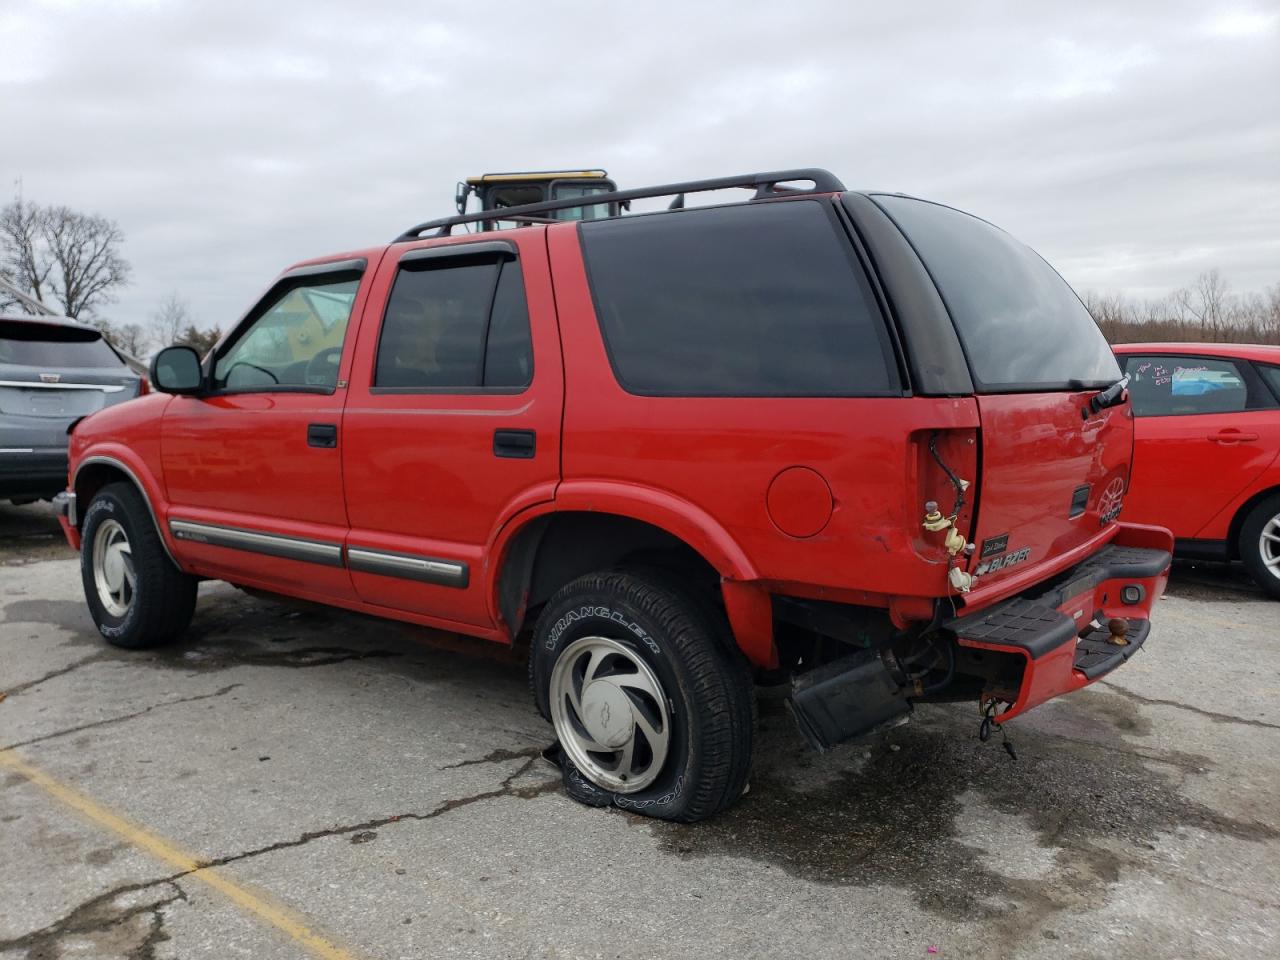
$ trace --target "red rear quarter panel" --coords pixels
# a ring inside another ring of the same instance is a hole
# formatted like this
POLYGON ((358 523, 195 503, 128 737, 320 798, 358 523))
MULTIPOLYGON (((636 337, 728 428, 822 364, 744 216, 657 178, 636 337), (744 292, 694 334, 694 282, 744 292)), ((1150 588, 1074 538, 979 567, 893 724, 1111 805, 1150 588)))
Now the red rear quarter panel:
POLYGON ((886 604, 888 595, 937 596, 946 592, 946 555, 920 532, 927 498, 951 503, 953 494, 923 448, 934 429, 949 435, 949 457, 964 477, 975 477, 977 409, 973 398, 803 398, 663 397, 630 395, 616 381, 594 312, 575 228, 568 225, 547 230, 564 346, 567 393, 564 417, 563 481, 557 493, 558 509, 594 509, 630 515, 667 529, 704 552, 726 578, 761 581, 779 592, 798 591, 849 601, 886 604))

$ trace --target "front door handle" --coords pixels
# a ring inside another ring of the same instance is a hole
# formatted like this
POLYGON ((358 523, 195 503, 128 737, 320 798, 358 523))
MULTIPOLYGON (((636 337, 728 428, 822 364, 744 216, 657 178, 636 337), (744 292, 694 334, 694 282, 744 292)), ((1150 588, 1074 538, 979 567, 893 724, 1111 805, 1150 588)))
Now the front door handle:
POLYGON ((494 431, 493 444, 493 452, 496 457, 520 459, 533 459, 536 451, 536 432, 531 430, 499 429, 494 431))
POLYGON ((323 448, 335 448, 337 444, 337 426, 333 424, 314 423, 307 426, 307 442, 309 446, 323 448))
POLYGON ((1208 439, 1215 442, 1222 443, 1250 442, 1257 441, 1260 437, 1255 433, 1245 433, 1232 428, 1228 428, 1209 435, 1208 439))

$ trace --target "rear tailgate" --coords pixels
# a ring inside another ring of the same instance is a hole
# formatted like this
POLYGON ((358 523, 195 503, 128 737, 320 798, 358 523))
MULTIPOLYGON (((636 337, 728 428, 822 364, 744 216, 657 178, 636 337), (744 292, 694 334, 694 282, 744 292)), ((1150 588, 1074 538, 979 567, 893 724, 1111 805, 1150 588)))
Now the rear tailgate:
POLYGON ((65 448, 67 423, 138 395, 141 381, 105 342, 98 331, 76 324, 40 319, 0 318, 0 410, 7 446, 65 448))
POLYGON ((1128 480, 1133 444, 1133 423, 1128 402, 1083 418, 1082 412, 1095 391, 979 396, 982 466, 976 506, 976 529, 971 539, 978 545, 969 567, 977 579, 970 603, 1005 594, 1061 570, 1111 537, 1128 480))
POLYGON ((980 469, 974 492, 975 526, 969 537, 978 546, 968 562, 968 572, 978 577, 964 603, 971 608, 997 600, 1078 562, 1115 535, 1114 526, 1128 481, 1133 447, 1131 407, 1118 389, 1113 397, 1109 389, 1121 380, 1120 368, 1108 344, 1078 297, 1058 274, 1029 247, 989 223, 948 207, 900 196, 875 195, 874 199, 904 234, 928 270, 958 335, 972 378, 980 417, 980 469), (1095 411, 1090 401, 1104 393, 1114 405, 1095 411))

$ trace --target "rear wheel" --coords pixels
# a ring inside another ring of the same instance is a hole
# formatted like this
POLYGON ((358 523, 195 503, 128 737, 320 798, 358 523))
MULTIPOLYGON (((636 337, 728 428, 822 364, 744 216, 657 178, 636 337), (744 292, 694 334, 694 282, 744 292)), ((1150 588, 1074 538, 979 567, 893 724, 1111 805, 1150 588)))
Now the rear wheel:
POLYGON ((1252 510, 1242 525, 1238 547, 1241 559, 1252 576, 1266 592, 1276 599, 1280 599, 1280 494, 1265 499, 1252 510))
POLYGON ((86 512, 81 534, 82 579, 88 606, 100 633, 111 644, 131 650, 164 644, 180 636, 192 618, 197 590, 197 579, 180 571, 167 556, 143 499, 130 483, 107 484, 92 500, 86 512))
POLYGON ((725 631, 713 612, 675 580, 647 570, 590 574, 564 587, 547 605, 535 629, 529 670, 538 709, 551 720, 561 746, 561 764, 570 796, 593 805, 609 804, 659 818, 689 822, 707 818, 734 802, 746 788, 752 745, 752 685, 745 665, 726 642, 725 631))

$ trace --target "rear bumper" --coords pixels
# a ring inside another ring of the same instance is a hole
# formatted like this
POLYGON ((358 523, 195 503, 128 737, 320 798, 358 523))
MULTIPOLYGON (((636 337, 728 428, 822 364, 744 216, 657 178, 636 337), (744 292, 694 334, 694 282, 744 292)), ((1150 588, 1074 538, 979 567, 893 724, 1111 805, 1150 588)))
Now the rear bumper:
POLYGON ((74 528, 77 524, 77 501, 75 492, 64 490, 53 496, 52 502, 56 512, 60 519, 65 521, 74 528))
POLYGON ((1151 605, 1165 592, 1173 549, 1173 536, 1163 528, 1122 524, 1119 532, 1109 545, 1063 573, 1020 594, 981 611, 943 623, 963 648, 1014 655, 1025 660, 1017 688, 984 691, 983 700, 1001 700, 1009 705, 999 719, 1010 719, 1052 698, 1085 687, 1126 662, 1149 638, 1151 605), (1112 642, 1108 621, 1119 618, 1129 627, 1123 645, 1112 642))
POLYGON ((44 449, 0 448, 0 499, 35 497, 43 499, 51 496, 67 487, 68 459, 65 449, 60 451, 44 449))

